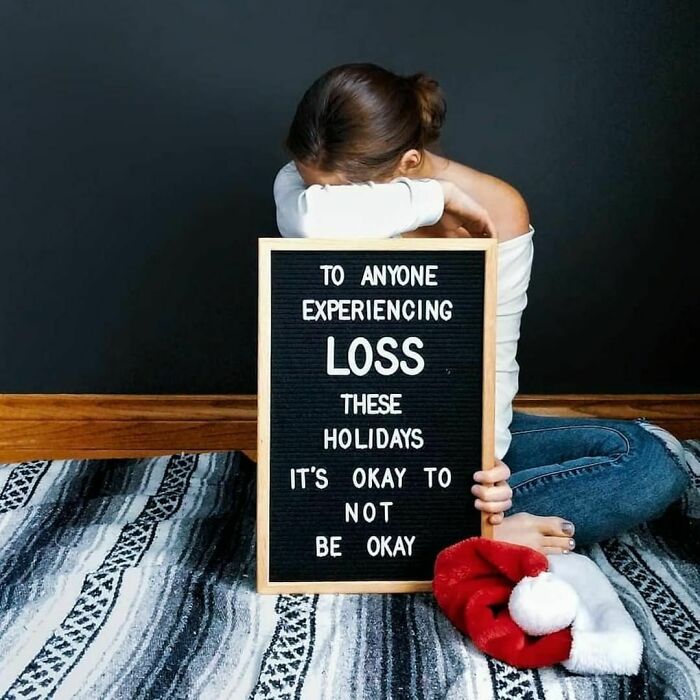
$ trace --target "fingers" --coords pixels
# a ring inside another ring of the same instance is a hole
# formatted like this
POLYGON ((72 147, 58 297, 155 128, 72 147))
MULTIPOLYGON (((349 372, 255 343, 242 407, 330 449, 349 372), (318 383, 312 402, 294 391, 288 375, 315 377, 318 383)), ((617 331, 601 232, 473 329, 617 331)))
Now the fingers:
POLYGON ((480 237, 490 237, 497 238, 497 231, 486 208, 477 201, 461 188, 447 181, 441 181, 444 193, 444 210, 461 221, 463 229, 467 230, 471 236, 480 237))
POLYGON ((506 481, 511 476, 511 472, 508 466, 500 460, 497 460, 495 465, 492 469, 478 471, 474 473, 474 480, 478 483, 488 485, 492 485, 502 481, 506 481))
POLYGON ((457 228, 446 231, 443 237, 450 238, 470 238, 471 236, 470 232, 462 226, 458 226, 457 228))
POLYGON ((471 487, 471 493, 480 500, 492 502, 497 501, 506 501, 512 498, 512 490, 506 482, 499 482, 499 484, 492 486, 478 485, 478 484, 471 487))
POLYGON ((512 500, 491 502, 482 500, 477 498, 474 502, 475 508, 483 512, 494 513, 502 512, 508 510, 512 505, 512 500))
POLYGON ((476 234, 482 238, 498 238, 498 233, 496 232, 496 228, 485 208, 481 213, 481 216, 479 222, 479 229, 476 234))
POLYGON ((512 505, 512 490, 507 482, 511 472, 507 465, 498 459, 492 469, 475 472, 474 478, 477 483, 472 486, 471 492, 475 497, 474 507, 484 513, 490 513, 493 520, 488 520, 493 524, 499 524, 503 519, 503 512, 509 509, 512 505))
POLYGON ((492 220, 486 209, 479 207, 474 209, 471 225, 468 223, 467 225, 470 231, 477 237, 486 237, 497 238, 497 232, 492 220))
POLYGON ((495 466, 491 469, 474 472, 474 480, 478 482, 471 487, 471 493, 475 496, 474 507, 483 512, 490 514, 489 522, 494 525, 500 524, 504 517, 503 513, 512 507, 512 490, 506 481, 511 475, 509 467, 500 460, 496 460, 495 466))
POLYGON ((498 238, 497 230, 493 222, 488 214, 486 214, 486 217, 482 231, 484 237, 498 238))
POLYGON ((504 512, 489 514, 486 521, 492 525, 498 525, 502 523, 505 517, 504 512))

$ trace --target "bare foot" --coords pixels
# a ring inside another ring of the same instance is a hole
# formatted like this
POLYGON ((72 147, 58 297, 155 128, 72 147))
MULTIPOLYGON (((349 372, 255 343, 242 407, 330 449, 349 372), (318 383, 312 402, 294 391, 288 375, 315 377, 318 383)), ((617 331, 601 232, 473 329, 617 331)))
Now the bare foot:
POLYGON ((537 550, 545 554, 554 554, 567 553, 575 548, 575 542, 572 538, 574 531, 573 524, 559 517, 547 517, 537 516, 527 513, 518 513, 507 517, 499 524, 494 526, 494 539, 526 546, 537 550))

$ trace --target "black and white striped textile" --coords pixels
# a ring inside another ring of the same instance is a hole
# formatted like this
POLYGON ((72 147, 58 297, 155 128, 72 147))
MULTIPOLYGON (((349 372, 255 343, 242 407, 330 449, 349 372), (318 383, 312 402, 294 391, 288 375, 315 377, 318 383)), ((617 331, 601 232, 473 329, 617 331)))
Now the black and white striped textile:
POLYGON ((85 460, 37 461, 0 466, 0 698, 106 700, 112 698, 300 699, 465 698, 489 699, 700 698, 700 441, 684 443, 696 484, 661 519, 587 550, 613 583, 645 638, 644 664, 637 677, 579 677, 559 667, 524 672, 483 656, 438 610, 431 595, 256 595, 254 588, 255 550, 255 465, 240 453, 184 454, 141 460, 85 460))

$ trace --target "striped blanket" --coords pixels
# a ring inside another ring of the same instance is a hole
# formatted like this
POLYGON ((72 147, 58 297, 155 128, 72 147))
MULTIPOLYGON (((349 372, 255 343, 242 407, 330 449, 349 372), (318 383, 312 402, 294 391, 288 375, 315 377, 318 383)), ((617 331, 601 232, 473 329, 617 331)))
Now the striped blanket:
POLYGON ((700 698, 700 584, 699 547, 700 441, 684 443, 697 480, 694 487, 659 520, 586 551, 611 579, 645 637, 644 665, 637 677, 579 677, 558 667, 524 672, 484 656, 442 616, 431 595, 256 595, 254 588, 255 549, 254 530, 255 465, 240 453, 184 454, 142 460, 34 461, 0 467, 0 697, 30 700, 42 698, 184 698, 233 699, 474 698, 700 698))

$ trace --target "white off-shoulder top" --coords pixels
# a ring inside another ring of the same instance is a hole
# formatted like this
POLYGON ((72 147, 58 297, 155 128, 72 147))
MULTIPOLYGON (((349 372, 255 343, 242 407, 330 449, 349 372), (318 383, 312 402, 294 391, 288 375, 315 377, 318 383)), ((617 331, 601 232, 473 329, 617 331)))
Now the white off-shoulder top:
MULTIPOLYGON (((293 160, 285 164, 277 173, 273 186, 277 224, 281 235, 288 237, 357 238, 390 238, 419 227, 436 223, 444 212, 444 194, 441 186, 436 179, 399 177, 387 183, 364 182, 345 185, 306 185, 293 160)), ((528 231, 498 245, 498 265, 496 343, 495 454, 501 460, 507 452, 511 441, 512 402, 518 390, 519 366, 516 359, 522 313, 527 304, 527 292, 532 266, 534 229, 531 225, 528 231)))

